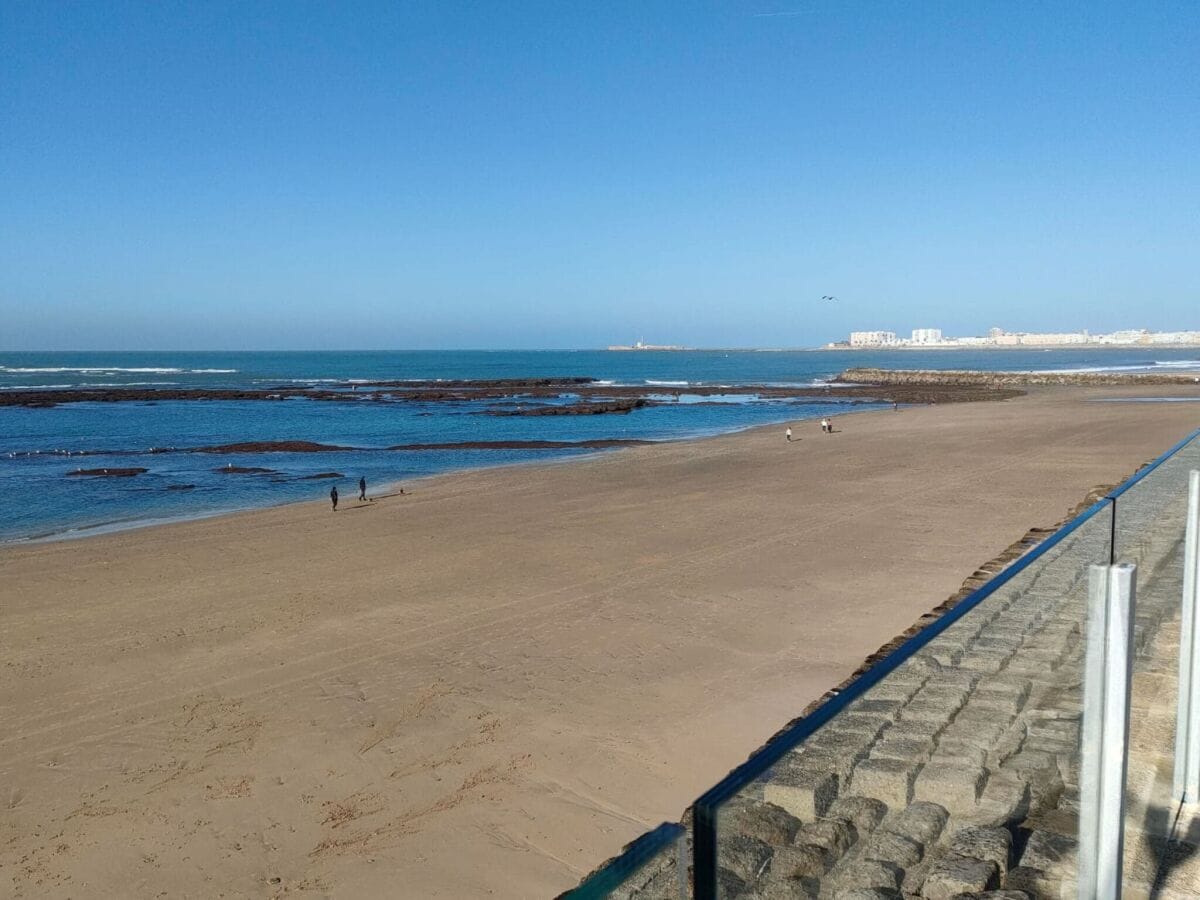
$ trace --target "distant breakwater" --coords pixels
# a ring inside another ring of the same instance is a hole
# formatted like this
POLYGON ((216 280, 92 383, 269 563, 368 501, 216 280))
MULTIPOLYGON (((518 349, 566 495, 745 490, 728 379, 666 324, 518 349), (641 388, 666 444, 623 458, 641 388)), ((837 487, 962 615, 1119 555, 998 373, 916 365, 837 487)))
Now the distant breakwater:
POLYGON ((1055 385, 1096 386, 1137 385, 1194 385, 1200 382, 1200 374, 1182 373, 1160 374, 1113 372, 1047 372, 940 370, 894 370, 864 367, 846 369, 837 376, 837 381, 861 386, 906 387, 981 387, 991 389, 1001 389, 1020 386, 1055 385))

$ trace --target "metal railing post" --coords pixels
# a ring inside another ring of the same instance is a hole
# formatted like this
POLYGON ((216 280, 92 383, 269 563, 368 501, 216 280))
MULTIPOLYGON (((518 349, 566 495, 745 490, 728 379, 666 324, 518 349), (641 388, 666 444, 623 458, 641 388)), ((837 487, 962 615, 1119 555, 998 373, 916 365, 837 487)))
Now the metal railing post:
POLYGON ((716 808, 702 797, 693 805, 693 900, 717 900, 717 861, 716 808))
POLYGON ((1177 802, 1195 803, 1200 800, 1200 642, 1196 630, 1200 622, 1200 512, 1200 471, 1192 470, 1190 474, 1185 539, 1184 568, 1179 661, 1177 723, 1175 745, 1173 792, 1177 802))
POLYGON ((687 852, 686 832, 682 831, 677 839, 676 844, 676 895, 679 900, 689 900, 689 867, 692 859, 687 852))
POLYGON ((1078 897, 1082 900, 1118 900, 1121 895, 1125 794, 1133 646, 1136 567, 1128 564, 1090 567, 1080 793, 1080 827, 1078 897))

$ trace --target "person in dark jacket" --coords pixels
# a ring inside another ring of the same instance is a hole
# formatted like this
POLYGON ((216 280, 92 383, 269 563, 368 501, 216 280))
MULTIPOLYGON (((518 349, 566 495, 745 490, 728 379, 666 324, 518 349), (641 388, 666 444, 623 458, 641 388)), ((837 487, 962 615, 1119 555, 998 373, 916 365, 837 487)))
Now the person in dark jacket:
POLYGON ((330 497, 333 511, 336 512, 338 503, 338 492, 337 487, 335 484, 331 489, 330 493, 330 497))
POLYGON ((366 482, 365 477, 361 477, 359 483, 360 494, 359 499, 361 501, 367 501, 366 490, 366 482))

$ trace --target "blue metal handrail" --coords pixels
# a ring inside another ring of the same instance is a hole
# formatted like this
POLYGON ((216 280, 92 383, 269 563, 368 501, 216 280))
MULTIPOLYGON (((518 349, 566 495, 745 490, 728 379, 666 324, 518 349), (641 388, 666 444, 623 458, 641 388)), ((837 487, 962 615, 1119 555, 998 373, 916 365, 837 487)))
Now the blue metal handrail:
POLYGON ((1163 454, 1150 464, 1141 469, 1105 496, 1113 502, 1113 514, 1111 519, 1109 564, 1117 564, 1117 508, 1119 498, 1200 436, 1200 429, 1197 429, 1163 454))
POLYGON ((1142 480, 1188 445, 1200 437, 1200 428, 1198 428, 1147 466, 1144 467, 1108 494, 1106 496, 1113 499, 1118 498, 1142 480))

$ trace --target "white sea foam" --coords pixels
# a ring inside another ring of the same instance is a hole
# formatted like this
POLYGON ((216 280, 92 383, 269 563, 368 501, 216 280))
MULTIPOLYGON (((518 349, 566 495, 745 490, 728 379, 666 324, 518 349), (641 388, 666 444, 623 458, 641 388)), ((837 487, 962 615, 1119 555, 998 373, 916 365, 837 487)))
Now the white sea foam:
POLYGON ((282 378, 276 379, 260 378, 253 381, 257 383, 280 384, 299 384, 303 385, 324 384, 365 383, 372 381, 371 379, 318 378, 282 378))
POLYGON ((142 367, 136 368, 100 367, 0 367, 3 371, 16 374, 76 373, 88 375, 110 375, 119 373, 144 374, 179 374, 185 370, 172 367, 142 367))
POLYGON ((83 382, 48 384, 18 385, 0 385, 0 391, 20 391, 66 389, 91 388, 103 388, 107 387, 118 388, 141 386, 177 386, 181 382, 173 381, 126 381, 122 382, 83 382))
POLYGON ((1093 374, 1126 371, 1144 371, 1151 367, 1147 365, 1134 365, 1132 366, 1100 366, 1030 370, 1024 370, 1021 374, 1061 374, 1065 375, 1082 374, 1093 374))
POLYGON ((686 381, 654 380, 646 379, 645 384, 652 386, 677 387, 686 387, 690 385, 690 382, 686 381))
POLYGON ((1158 369, 1163 368, 1190 370, 1200 370, 1200 360, 1156 360, 1138 364, 1102 366, 1092 366, 1069 368, 1060 368, 1036 370, 1027 370, 1026 374, 1085 374, 1119 372, 1153 372, 1158 369))
POLYGON ((171 381, 133 381, 131 382, 87 382, 69 386, 70 387, 88 388, 103 387, 112 387, 116 388, 140 386, 174 386, 179 384, 179 382, 171 381))
POLYGON ((106 375, 111 376, 123 374, 233 374, 239 371, 235 369, 186 369, 175 367, 9 367, 0 365, 0 373, 13 375, 78 373, 84 375, 106 375))
POLYGON ((170 523, 202 520, 217 517, 238 511, 234 506, 226 509, 208 510, 156 517, 122 519, 98 524, 76 526, 28 537, 21 537, 6 539, 0 538, 0 543, 43 543, 70 540, 170 523))

